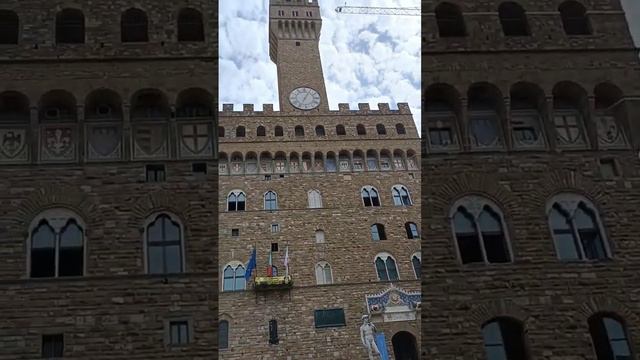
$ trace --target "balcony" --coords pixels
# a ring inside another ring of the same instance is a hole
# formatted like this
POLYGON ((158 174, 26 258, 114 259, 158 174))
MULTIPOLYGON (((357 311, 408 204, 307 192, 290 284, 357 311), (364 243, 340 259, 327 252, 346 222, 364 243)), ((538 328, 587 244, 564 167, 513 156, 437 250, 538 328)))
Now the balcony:
POLYGON ((257 291, 262 291, 277 290, 290 289, 293 284, 291 276, 282 276, 260 277, 255 277, 254 288, 257 291))

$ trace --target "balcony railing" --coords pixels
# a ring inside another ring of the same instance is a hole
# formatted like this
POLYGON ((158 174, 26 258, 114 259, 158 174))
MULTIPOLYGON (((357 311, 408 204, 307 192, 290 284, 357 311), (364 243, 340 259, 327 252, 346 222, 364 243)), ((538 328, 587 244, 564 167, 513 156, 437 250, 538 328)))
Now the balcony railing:
POLYGON ((289 289, 292 287, 293 283, 291 276, 283 276, 261 277, 256 277, 254 283, 254 287, 256 291, 264 291, 284 289, 289 289))

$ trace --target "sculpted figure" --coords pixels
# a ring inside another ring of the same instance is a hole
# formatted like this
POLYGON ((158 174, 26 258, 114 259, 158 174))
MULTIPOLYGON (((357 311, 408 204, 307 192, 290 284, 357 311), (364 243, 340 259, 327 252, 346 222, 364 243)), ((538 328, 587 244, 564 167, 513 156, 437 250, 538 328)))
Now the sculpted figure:
POLYGON ((362 316, 363 323, 360 328, 360 333, 362 342, 367 351, 370 360, 376 360, 381 358, 379 350, 375 341, 375 325, 369 321, 369 316, 367 315, 362 316))

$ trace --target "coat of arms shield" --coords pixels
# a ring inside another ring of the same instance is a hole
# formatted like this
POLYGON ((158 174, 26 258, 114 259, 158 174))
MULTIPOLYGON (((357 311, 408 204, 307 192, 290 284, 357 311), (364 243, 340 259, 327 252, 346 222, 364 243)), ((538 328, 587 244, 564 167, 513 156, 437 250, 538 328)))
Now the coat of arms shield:
POLYGON ((120 128, 116 125, 96 125, 91 127, 88 135, 89 137, 89 145, 93 153, 90 155, 97 157, 108 157, 114 154, 119 148, 121 141, 121 133, 120 128))
POLYGON ((166 144, 166 128, 162 125, 140 125, 135 128, 135 142, 138 148, 147 156, 152 156, 159 152, 166 144))
POLYGON ((209 133, 207 124, 189 124, 181 126, 181 136, 182 142, 186 149, 193 154, 199 154, 204 151, 209 143, 209 133))
POLYGON ((606 145, 618 145, 622 143, 623 139, 620 128, 617 124, 615 117, 606 115, 602 115, 597 117, 597 128, 598 138, 600 143, 606 145))
POLYGON ((20 155, 25 148, 26 144, 26 129, 0 129, 0 157, 6 159, 14 159, 20 155))

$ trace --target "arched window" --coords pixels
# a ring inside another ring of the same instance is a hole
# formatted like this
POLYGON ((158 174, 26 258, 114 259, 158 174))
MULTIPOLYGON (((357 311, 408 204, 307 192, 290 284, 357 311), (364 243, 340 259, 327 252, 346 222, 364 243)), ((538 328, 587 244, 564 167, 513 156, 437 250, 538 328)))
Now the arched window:
POLYGON ((528 358, 524 336, 524 330, 522 324, 518 321, 511 318, 501 317, 488 322, 483 325, 482 330, 485 351, 488 360, 524 360, 528 358))
POLYGON ((277 195, 276 193, 272 191, 268 191, 264 196, 264 209, 274 211, 272 210, 277 210, 278 206, 277 201, 277 195))
POLYGON ((181 226, 176 219, 172 219, 168 214, 160 214, 146 225, 145 230, 147 273, 152 274, 161 274, 180 273, 184 272, 182 241, 182 231, 181 226))
POLYGON ((366 130, 364 125, 360 124, 356 125, 357 135, 366 135, 366 130))
POLYGON ((245 209, 246 196, 244 192, 239 190, 235 190, 230 193, 227 198, 227 211, 244 211, 245 209))
POLYGON ((325 136, 325 130, 323 126, 321 125, 317 125, 315 129, 316 136, 325 136))
POLYGON ((264 126, 258 126, 257 130, 256 131, 256 135, 259 136, 266 136, 266 131, 264 126))
POLYGON ((370 230, 372 240, 376 241, 385 240, 387 239, 386 236, 384 225, 376 223, 376 224, 371 225, 370 230))
POLYGON ((428 140, 426 144, 430 151, 446 151, 459 149, 458 126, 462 108, 459 92, 452 85, 441 83, 436 83, 429 86, 426 90, 425 99, 425 103, 427 111, 427 122, 423 128, 424 135, 428 140))
POLYGON ((322 208, 323 204, 322 203, 322 197, 320 191, 313 189, 315 190, 310 190, 308 193, 308 207, 311 208, 322 208))
POLYGON ((304 136, 304 129, 303 127, 298 125, 299 126, 295 126, 294 131, 295 136, 299 136, 300 137, 304 136))
POLYGON ((392 281, 399 280, 399 276, 397 268, 395 259, 391 255, 387 253, 381 253, 376 255, 374 263, 376 268, 377 275, 379 280, 384 281, 392 281))
POLYGON ((419 254, 414 254, 411 259, 412 265, 416 279, 420 279, 421 275, 421 258, 419 254))
POLYGON ((201 42, 205 40, 203 18, 201 13, 194 9, 187 8, 181 10, 178 16, 178 41, 188 41, 201 42))
POLYGON ((148 42, 148 19, 146 13, 139 9, 129 9, 123 13, 121 17, 121 42, 148 42))
POLYGON ((325 241, 325 235, 324 231, 320 230, 316 230, 315 235, 315 239, 316 243, 324 243, 325 241))
POLYGON ((246 286, 245 273, 245 267, 241 263, 237 262, 233 262, 228 264, 224 267, 223 274, 223 291, 234 291, 245 290, 246 286))
POLYGON ((344 126, 340 124, 336 126, 336 134, 339 135, 346 135, 346 131, 344 126))
POLYGON ((462 14, 459 8, 452 4, 444 2, 438 5, 435 10, 435 13, 439 36, 443 38, 446 37, 461 37, 466 36, 466 28, 462 14))
POLYGON ((333 282, 331 266, 326 262, 322 261, 315 265, 315 269, 316 279, 317 285, 333 284, 333 282))
POLYGON ((30 241, 29 276, 33 278, 79 276, 84 276, 84 248, 85 244, 83 223, 77 215, 63 209, 52 209, 44 212, 33 220, 30 232, 30 241))
POLYGON ((218 126, 218 137, 222 138, 225 137, 225 128, 221 126, 218 126))
POLYGON ((455 236, 460 258, 463 264, 479 262, 490 263, 503 263, 512 261, 505 233, 502 216, 497 207, 486 199, 475 196, 469 196, 458 201, 452 209, 454 211, 451 215, 455 236))
POLYGON ((378 135, 386 135, 386 129, 384 125, 382 124, 377 124, 376 126, 376 130, 378 135))
POLYGON ((504 36, 529 36, 529 28, 525 10, 518 4, 514 2, 504 2, 499 7, 499 15, 504 36))
POLYGON ((228 349, 229 345, 229 322, 226 320, 221 320, 219 323, 218 327, 219 337, 219 348, 222 349, 228 349))
POLYGON ((245 127, 243 126, 238 126, 236 129, 236 137, 245 137, 246 133, 245 127))
POLYGON ((361 193, 362 200, 365 207, 372 207, 372 206, 376 207, 380 206, 380 202, 378 190, 371 186, 366 186, 362 188, 361 193))
POLYGON ((19 36, 19 25, 20 23, 18 15, 14 12, 9 10, 0 10, 0 44, 5 45, 9 45, 18 44, 19 36))
POLYGON ((398 135, 404 135, 406 134, 406 130, 403 124, 399 123, 398 123, 394 126, 396 127, 396 131, 398 135))
POLYGON ((274 130, 274 135, 277 137, 279 137, 283 136, 283 128, 280 126, 276 126, 274 130))
POLYGON ((417 225, 415 223, 411 222, 407 222, 406 224, 405 222, 405 229, 407 234, 407 238, 410 239, 418 239, 421 237, 420 236, 417 225))
POLYGON ((553 238, 558 258, 564 260, 600 260, 610 258, 609 248, 605 240, 605 236, 597 210, 593 204, 585 198, 574 194, 559 194, 552 199, 547 206, 548 221, 553 238))
POLYGON ((405 186, 401 185, 396 185, 392 187, 392 191, 394 204, 396 206, 408 206, 412 205, 412 203, 408 189, 405 186))
POLYGON ((597 356, 597 360, 605 360, 632 359, 632 355, 626 328, 623 321, 617 316, 613 314, 598 313, 591 316, 588 320, 588 325, 594 348, 597 356))
POLYGON ((584 6, 576 1, 566 1, 559 6, 559 10, 563 25, 564 30, 567 35, 592 35, 592 30, 591 25, 584 6))
POLYGON ((74 9, 64 9, 57 14, 56 19, 56 44, 80 44, 85 42, 85 19, 83 14, 80 10, 74 9))

